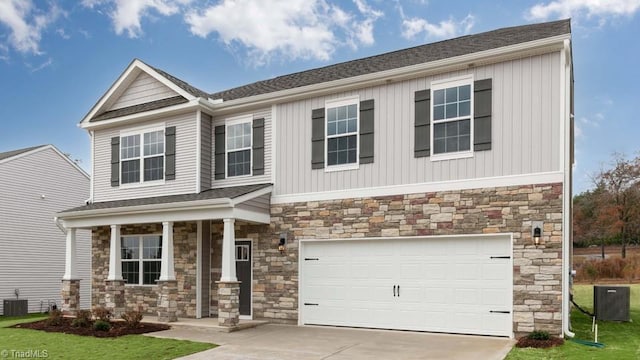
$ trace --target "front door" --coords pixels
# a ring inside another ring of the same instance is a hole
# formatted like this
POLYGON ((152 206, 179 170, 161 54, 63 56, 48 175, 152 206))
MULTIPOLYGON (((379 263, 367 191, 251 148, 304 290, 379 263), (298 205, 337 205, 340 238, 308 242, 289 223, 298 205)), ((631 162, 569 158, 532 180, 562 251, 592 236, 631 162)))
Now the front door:
POLYGON ((252 264, 251 259, 252 249, 252 245, 251 241, 242 240, 244 241, 236 241, 236 273, 238 280, 242 283, 240 284, 239 303, 239 314, 242 316, 251 317, 251 292, 252 288, 251 284, 252 276, 252 264))

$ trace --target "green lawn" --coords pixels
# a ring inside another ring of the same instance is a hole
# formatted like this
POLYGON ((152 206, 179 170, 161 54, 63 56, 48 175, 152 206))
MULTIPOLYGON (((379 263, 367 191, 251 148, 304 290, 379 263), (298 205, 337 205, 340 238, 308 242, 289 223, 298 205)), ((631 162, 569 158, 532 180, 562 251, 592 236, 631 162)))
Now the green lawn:
POLYGON ((6 328, 14 324, 44 319, 42 315, 30 315, 26 317, 12 318, 0 317, 0 359, 12 359, 11 351, 39 351, 43 355, 45 350, 49 359, 165 359, 171 359, 206 350, 216 346, 211 344, 177 340, 156 338, 139 335, 131 335, 115 338, 98 338, 56 333, 49 333, 37 330, 6 328))
MULTIPOLYGON (((626 323, 605 322, 601 321, 598 326, 598 342, 605 344, 605 348, 595 348, 568 341, 562 346, 550 349, 524 349, 514 348, 507 356, 506 360, 571 359, 578 359, 582 360, 595 359, 640 359, 640 285, 631 285, 631 316, 632 322, 626 323)), ((591 318, 574 309, 571 315, 573 330, 576 334, 576 339, 594 341, 594 335, 591 331, 591 318)), ((574 285, 574 294, 576 302, 587 310, 592 312, 593 306, 593 285, 574 285)))

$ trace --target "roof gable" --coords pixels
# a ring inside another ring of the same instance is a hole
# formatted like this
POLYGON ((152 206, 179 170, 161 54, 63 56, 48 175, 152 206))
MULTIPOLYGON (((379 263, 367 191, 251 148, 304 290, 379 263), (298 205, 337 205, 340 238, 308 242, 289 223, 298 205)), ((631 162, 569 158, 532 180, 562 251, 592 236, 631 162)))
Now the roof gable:
POLYGON ((85 170, 80 167, 77 163, 73 161, 67 156, 61 152, 58 148, 51 144, 47 144, 15 150, 0 153, 0 165, 2 164, 43 151, 50 149, 52 151, 63 159, 84 176, 88 178, 90 177, 85 170))
POLYGON ((206 96, 206 93, 164 72, 150 66, 138 59, 134 59, 127 68, 80 122, 81 125, 92 121, 97 117, 100 117, 103 113, 120 109, 130 108, 150 102, 156 102, 160 100, 178 97, 185 99, 185 101, 190 101, 200 97, 206 96), (154 95, 152 90, 148 97, 138 94, 146 88, 157 89, 158 93, 154 95))

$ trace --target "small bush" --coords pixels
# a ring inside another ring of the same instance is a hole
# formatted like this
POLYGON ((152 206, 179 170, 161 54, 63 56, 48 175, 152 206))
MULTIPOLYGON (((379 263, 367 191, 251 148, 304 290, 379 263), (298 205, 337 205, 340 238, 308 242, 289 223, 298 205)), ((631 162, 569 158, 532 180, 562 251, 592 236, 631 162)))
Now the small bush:
POLYGON ((62 313, 60 310, 54 309, 56 310, 51 310, 47 319, 47 325, 52 326, 58 326, 62 325, 63 315, 62 317, 62 313))
POLYGON ((143 315, 141 311, 130 310, 132 311, 128 311, 121 315, 121 317, 126 323, 127 327, 131 328, 135 328, 138 327, 143 318, 143 315))
POLYGON ((111 320, 112 316, 112 312, 110 309, 103 307, 96 307, 93 309, 93 313, 94 317, 100 320, 108 323, 111 320))
POLYGON ((73 320, 71 325, 75 327, 88 327, 91 325, 92 317, 91 311, 87 310, 79 310, 76 315, 76 318, 73 320))
POLYGON ((535 330, 528 335, 527 336, 528 339, 537 340, 549 340, 550 338, 550 334, 546 331, 539 330, 535 330))
POLYGON ((99 331, 105 331, 105 332, 110 330, 110 324, 108 321, 100 320, 96 320, 93 326, 94 330, 99 331))

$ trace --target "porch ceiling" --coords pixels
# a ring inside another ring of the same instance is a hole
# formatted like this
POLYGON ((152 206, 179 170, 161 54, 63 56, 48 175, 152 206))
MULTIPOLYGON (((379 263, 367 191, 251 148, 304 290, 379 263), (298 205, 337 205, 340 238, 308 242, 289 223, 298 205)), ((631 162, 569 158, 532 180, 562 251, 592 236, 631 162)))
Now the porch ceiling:
POLYGON ((271 193, 273 187, 271 183, 251 185, 220 188, 207 190, 197 194, 186 194, 122 200, 93 203, 59 212, 56 217, 64 222, 65 228, 74 227, 78 228, 107 225, 118 225, 170 221, 189 221, 231 218, 258 223, 270 223, 269 207, 246 206, 249 201, 271 193))

